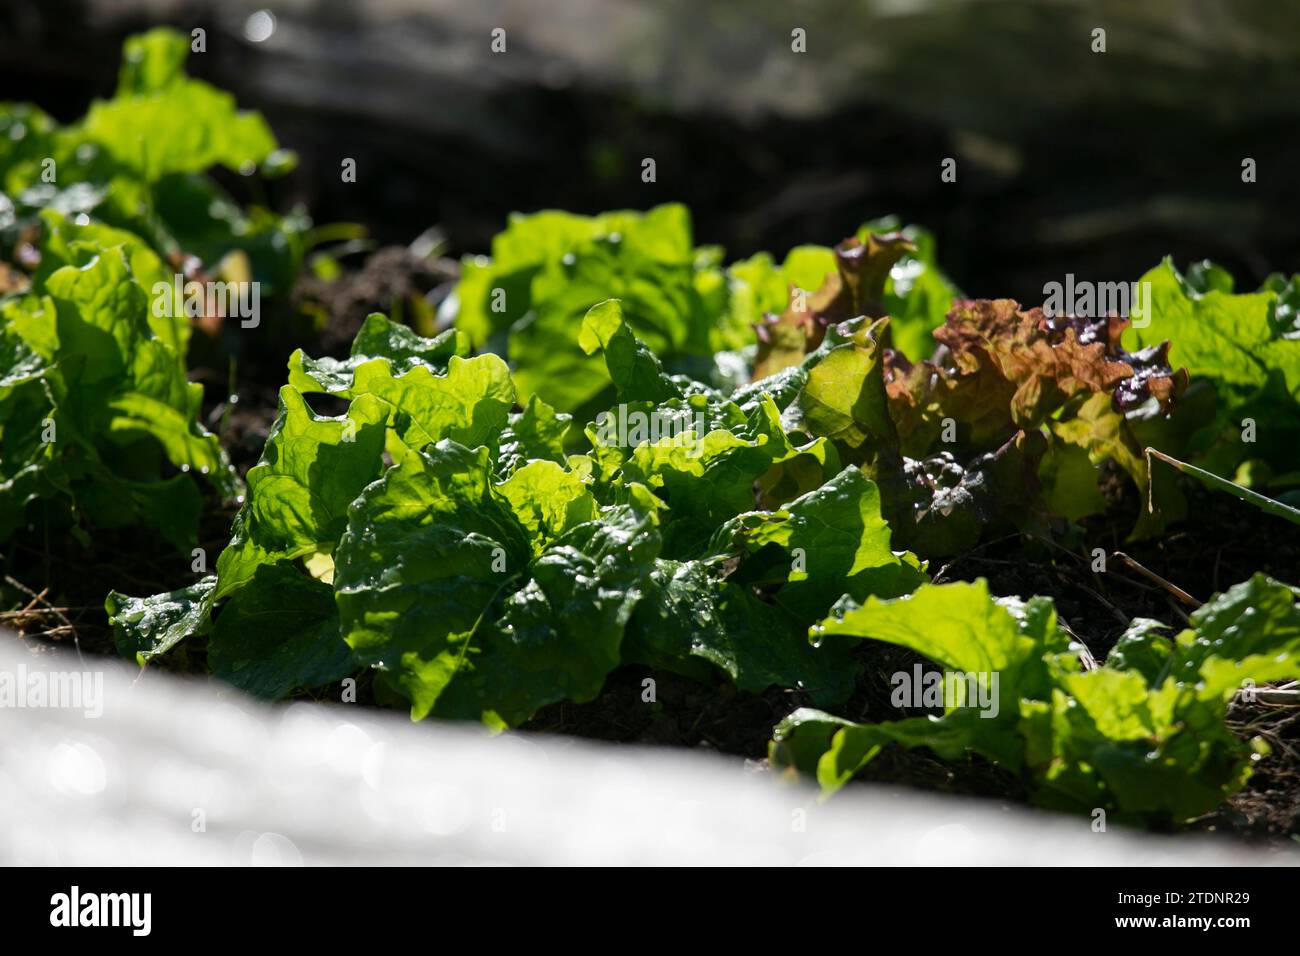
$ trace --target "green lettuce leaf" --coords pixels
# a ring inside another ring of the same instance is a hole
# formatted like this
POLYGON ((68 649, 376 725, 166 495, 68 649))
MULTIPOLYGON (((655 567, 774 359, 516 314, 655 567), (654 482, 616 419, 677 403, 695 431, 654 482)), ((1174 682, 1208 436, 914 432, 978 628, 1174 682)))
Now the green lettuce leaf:
POLYGON ((767 586, 781 584, 773 599, 807 627, 844 594, 860 602, 873 595, 886 599, 913 592, 926 579, 916 555, 891 551, 889 526, 882 516, 879 488, 857 468, 849 467, 819 487, 773 511, 750 511, 728 521, 715 534, 709 550, 716 554, 739 551, 747 555, 734 577, 767 586))
MULTIPOLYGON (((623 628, 640 594, 636 586, 658 551, 658 536, 650 519, 624 508, 578 523, 590 501, 580 489, 562 510, 526 482, 495 487, 486 448, 473 451, 445 440, 421 453, 412 452, 359 498, 337 556, 336 590, 346 638, 363 661, 382 667, 399 690, 411 699, 414 718, 430 714, 516 725, 546 703, 561 699, 588 700, 599 691, 606 673, 618 664, 623 628), (534 506, 550 507, 551 515, 532 510, 534 506)), ((552 462, 533 470, 557 484, 562 474, 552 462)))
POLYGON ((110 230, 63 231, 63 223, 51 215, 46 272, 37 272, 26 295, 0 303, 6 329, 0 347, 0 479, 7 503, 0 510, 0 538, 22 525, 28 505, 38 499, 54 500, 74 519, 75 535, 94 527, 152 526, 176 549, 188 552, 195 544, 201 495, 192 478, 201 474, 222 497, 234 498, 242 488, 217 440, 197 423, 202 389, 186 380, 182 358, 149 321, 149 297, 132 271, 135 263, 150 277, 159 267, 149 251, 130 239, 110 230), (163 474, 168 465, 182 473, 163 474), (72 260, 59 266, 61 254, 72 260))
POLYGON ((711 665, 726 675, 739 689, 757 693, 773 685, 793 688, 824 707, 842 703, 852 691, 858 668, 842 642, 831 642, 816 648, 807 641, 806 629, 781 608, 761 601, 751 590, 718 577, 716 570, 702 561, 657 561, 628 629, 625 658, 650 666, 705 680, 711 665))
POLYGON ((358 367, 372 360, 386 358, 394 375, 404 375, 418 366, 426 366, 437 372, 445 372, 451 356, 466 357, 470 349, 465 335, 455 330, 448 330, 431 339, 423 337, 377 312, 367 317, 352 344, 349 358, 342 360, 327 357, 315 359, 309 357, 299 348, 289 358, 289 384, 303 393, 323 392, 348 397, 352 397, 358 367))
POLYGON ((579 476, 552 461, 538 460, 523 465, 497 486, 501 494, 509 503, 519 521, 528 531, 534 542, 534 549, 539 551, 556 538, 578 525, 595 520, 598 506, 594 496, 579 476))
POLYGON ((170 592, 137 599, 114 591, 106 598, 106 608, 118 652, 124 656, 146 662, 165 653, 186 637, 206 633, 210 627, 211 597, 217 582, 216 575, 209 575, 193 585, 170 592))
POLYGON ((507 354, 516 371, 516 383, 524 399, 536 393, 560 411, 575 411, 595 399, 609 385, 604 366, 578 346, 583 316, 600 301, 619 298, 632 331, 663 361, 711 365, 714 352, 742 347, 752 339, 749 327, 759 316, 732 307, 732 286, 712 255, 693 247, 689 213, 681 205, 664 205, 644 213, 616 212, 587 217, 553 211, 511 216, 506 230, 494 238, 491 257, 466 257, 453 303, 456 327, 468 334, 474 346, 507 354))
POLYGON ((503 601, 500 615, 484 633, 480 653, 469 653, 464 679, 451 685, 446 712, 456 716, 480 715, 487 722, 521 723, 542 706, 561 700, 588 701, 600 692, 606 675, 620 663, 623 633, 659 549, 659 536, 650 518, 626 507, 602 514, 601 520, 579 525, 560 537, 528 567, 524 584, 503 601))
MULTIPOLYGON (((87 228, 114 227, 130 231, 167 262, 195 256, 210 275, 219 274, 227 254, 240 252, 266 295, 287 292, 300 266, 310 222, 299 210, 282 217, 257 206, 244 211, 206 172, 217 165, 244 174, 259 168, 268 175, 288 170, 296 160, 280 148, 262 116, 236 109, 233 96, 184 74, 190 36, 168 29, 157 29, 125 40, 118 87, 111 99, 93 102, 84 118, 63 127, 35 108, 24 104, 0 104, 0 188, 13 198, 12 223, 0 222, 0 233, 37 224, 42 210, 70 217, 94 216, 87 228)), ((183 343, 158 328, 159 336, 183 353, 183 343)), ((182 323, 175 331, 183 337, 188 331, 182 323)))
POLYGON ((1194 378, 1212 387, 1217 400, 1216 417, 1172 442, 1167 435, 1154 436, 1152 444, 1178 457, 1192 457, 1205 468, 1231 478, 1237 465, 1250 458, 1267 462, 1274 475, 1300 470, 1300 419, 1293 413, 1300 395, 1300 341, 1289 318, 1296 298, 1293 285, 1275 282, 1254 293, 1233 294, 1231 278, 1217 269, 1218 280, 1211 283, 1193 274, 1182 276, 1168 258, 1139 280, 1149 284, 1150 294, 1145 326, 1129 328, 1125 339, 1144 347, 1165 339, 1171 342, 1169 360, 1186 366, 1194 378))
POLYGON ((534 394, 520 413, 512 414, 500 435, 498 451, 498 474, 507 476, 528 462, 540 460, 564 463, 566 459, 565 448, 572 426, 573 416, 558 412, 534 394))
POLYGON ((812 633, 843 634, 893 643, 914 650, 944 669, 945 686, 964 687, 963 674, 997 674, 999 711, 991 716, 958 694, 945 703, 944 713, 876 724, 857 724, 809 709, 796 711, 776 729, 770 755, 776 765, 814 774, 827 792, 833 792, 866 767, 885 746, 926 747, 948 760, 973 751, 1024 777, 1034 801, 1044 806, 1081 813, 1104 807, 1123 820, 1146 823, 1183 823, 1211 810, 1246 783, 1254 750, 1227 727, 1224 717, 1235 693, 1300 672, 1300 590, 1259 575, 1215 597, 1193 615, 1190 627, 1170 642, 1157 621, 1135 620, 1103 667, 1087 670, 1076 659, 1047 599, 993 601, 984 583, 923 586, 912 596, 892 601, 847 602, 812 633))
POLYGON ((1229 400, 1239 400, 1264 385, 1273 374, 1282 377, 1291 396, 1300 395, 1300 342, 1290 339, 1270 321, 1277 293, 1265 291, 1237 295, 1221 285, 1200 291, 1177 272, 1169 258, 1143 276, 1138 282, 1151 284, 1148 322, 1140 328, 1136 323, 1125 332, 1125 339, 1144 347, 1170 341, 1169 360, 1188 369, 1193 376, 1209 379, 1224 386, 1229 400))
POLYGON ((682 397, 681 389, 665 374, 659 360, 649 347, 636 338, 625 320, 623 305, 620 300, 612 299, 594 305, 584 316, 578 339, 579 345, 588 355, 600 350, 620 400, 656 402, 682 397))
POLYGON ((214 598, 227 596, 249 581, 259 567, 310 555, 332 552, 347 526, 349 507, 365 486, 380 475, 388 408, 371 395, 356 398, 344 416, 333 418, 315 416, 298 390, 286 385, 280 391, 280 413, 270 431, 262 457, 247 475, 248 495, 234 521, 231 542, 217 560, 219 585, 214 598))
POLYGON ((211 630, 207 662, 215 675, 246 692, 271 699, 282 698, 297 687, 316 687, 336 681, 355 669, 351 648, 341 640, 338 612, 330 585, 306 576, 287 563, 259 566, 251 580, 223 606, 211 630))

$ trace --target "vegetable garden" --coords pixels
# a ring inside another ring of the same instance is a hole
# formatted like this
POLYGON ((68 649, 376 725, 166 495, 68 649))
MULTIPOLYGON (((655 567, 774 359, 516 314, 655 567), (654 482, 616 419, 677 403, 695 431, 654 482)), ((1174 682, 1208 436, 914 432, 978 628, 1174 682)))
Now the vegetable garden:
POLYGON ((1234 829, 1282 838, 1300 835, 1300 781, 1295 680, 1300 674, 1300 510, 1300 277, 1276 276, 1248 291, 1217 265, 1160 263, 1138 279, 1142 307, 1124 318, 964 297, 942 270, 942 252, 925 229, 881 218, 852 235, 731 262, 719 247, 695 245, 689 212, 678 204, 587 217, 553 210, 511 217, 485 256, 465 257, 446 296, 387 296, 359 326, 334 305, 356 275, 340 262, 354 231, 234 198, 233 180, 263 184, 294 169, 264 120, 184 71, 188 39, 157 30, 127 42, 116 95, 64 126, 30 105, 0 105, 0 623, 26 636, 221 680, 256 696, 344 700, 505 728, 713 748, 764 762, 774 777, 810 776, 828 796, 854 779, 898 780, 1156 828, 1234 829), (257 313, 236 313, 221 292, 254 287, 257 313))

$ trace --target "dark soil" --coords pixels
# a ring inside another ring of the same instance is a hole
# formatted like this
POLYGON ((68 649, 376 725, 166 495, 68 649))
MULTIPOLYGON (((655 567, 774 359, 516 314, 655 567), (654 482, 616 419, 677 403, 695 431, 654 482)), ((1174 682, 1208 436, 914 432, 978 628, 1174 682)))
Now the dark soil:
POLYGON ((1229 712, 1229 725, 1244 738, 1262 736, 1273 752, 1259 760, 1246 787, 1232 797, 1217 811, 1198 821, 1198 828, 1212 831, 1227 830, 1280 842, 1288 838, 1300 842, 1300 709, 1275 707, 1259 702, 1248 704, 1236 700, 1229 712))
POLYGON ((318 336, 318 348, 312 355, 346 356, 357 332, 368 315, 376 311, 405 320, 423 334, 432 333, 427 318, 450 290, 458 276, 457 264, 452 260, 420 258, 404 246, 389 246, 380 249, 366 259, 361 269, 331 281, 305 275, 294 293, 298 302, 316 303, 330 319, 318 336), (422 316, 427 322, 414 321, 422 316))

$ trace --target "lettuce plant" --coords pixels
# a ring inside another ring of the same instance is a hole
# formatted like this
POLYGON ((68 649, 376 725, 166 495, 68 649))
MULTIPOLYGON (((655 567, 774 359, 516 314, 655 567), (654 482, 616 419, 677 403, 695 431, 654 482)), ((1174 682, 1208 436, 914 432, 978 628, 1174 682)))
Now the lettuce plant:
MULTIPOLYGON (((554 211, 512 216, 506 230, 493 239, 491 257, 471 256, 463 259, 461 280, 446 309, 477 350, 485 348, 508 357, 523 398, 536 394, 561 411, 598 413, 611 381, 599 360, 580 349, 576 335, 586 310, 606 298, 620 298, 628 326, 671 370, 725 390, 748 379, 756 361, 760 378, 782 366, 764 362, 763 330, 787 307, 793 289, 814 293, 837 270, 834 250, 810 245, 795 247, 779 265, 763 252, 724 268, 722 249, 694 246, 689 211, 671 203, 643 213, 609 212, 589 217, 554 211)), ((955 290, 934 263, 932 236, 914 226, 897 235, 897 222, 882 220, 862 226, 861 240, 868 243, 872 234, 890 232, 897 253, 879 276, 879 303, 895 317, 902 347, 917 359, 930 354, 928 331, 941 321, 955 290)), ((862 313, 845 311, 841 319, 862 313)))
POLYGON ((1170 422, 1151 422, 1142 436, 1143 441, 1177 457, 1194 460, 1210 470, 1244 484, 1290 486, 1300 480, 1300 420, 1294 412, 1300 396, 1300 327, 1296 320, 1300 286, 1295 278, 1272 277, 1259 291, 1235 294, 1233 278, 1223 270, 1204 262, 1182 274, 1168 258, 1141 278, 1151 286, 1150 323, 1124 333, 1136 346, 1149 347, 1159 341, 1170 341, 1169 359, 1187 368, 1204 395, 1170 422))
POLYGON ((462 277, 449 307, 455 312, 456 325, 476 348, 488 347, 510 359, 524 400, 535 393, 557 409, 571 413, 598 398, 610 382, 601 361, 578 348, 577 333, 587 309, 606 298, 619 297, 632 330, 667 364, 695 374, 697 378, 724 381, 731 372, 714 364, 715 353, 738 349, 750 340, 753 315, 743 308, 744 298, 733 293, 718 249, 694 247, 689 212, 680 205, 664 205, 645 213, 611 212, 589 217, 554 211, 512 216, 507 228, 493 240, 491 257, 467 257, 462 263, 462 277))
MULTIPOLYGON (((872 419, 831 402, 816 379, 819 368, 872 366, 880 322, 839 323, 805 362, 727 395, 664 368, 611 299, 588 310, 578 336, 579 349, 601 356, 616 393, 616 405, 586 424, 584 450, 570 453, 573 419, 532 395, 523 406, 505 363, 493 354, 470 357, 467 336, 455 329, 428 340, 375 314, 367 320, 346 360, 292 356, 279 414, 214 574, 176 592, 137 599, 114 592, 106 602, 121 650, 146 662, 193 635, 205 635, 212 672, 247 690, 274 698, 372 667, 380 699, 403 703, 411 713, 515 727, 550 702, 591 700, 614 668, 630 662, 753 691, 783 686, 808 702, 776 728, 773 764, 812 773, 831 792, 863 770, 885 746, 926 747, 947 760, 976 752, 1023 778, 1035 802, 1085 813, 1100 808, 1145 823, 1182 823, 1216 806, 1245 782, 1256 745, 1241 743, 1224 722, 1227 705, 1237 689, 1295 674, 1300 643, 1299 591, 1260 575, 1214 598, 1173 638, 1157 622, 1135 621, 1104 666, 1088 669, 1046 598, 993 598, 983 582, 931 586, 916 555, 894 550, 882 509, 883 489, 867 475, 872 419), (938 714, 868 725, 833 716, 857 685, 863 640, 886 641, 915 651, 945 670, 954 695, 938 714), (998 675, 989 708, 977 709, 955 674, 998 675), (321 417, 309 405, 316 394, 348 402, 342 415, 321 417)), ((1173 384, 1151 376, 1128 387, 1157 394, 1173 384)))
POLYGON ((0 300, 0 542, 30 520, 39 501, 52 504, 43 514, 58 526, 67 525, 82 538, 97 528, 151 525, 173 546, 187 552, 194 546, 202 496, 194 479, 201 474, 221 495, 234 498, 241 486, 217 440, 197 423, 202 387, 186 380, 177 319, 155 317, 147 287, 163 271, 157 256, 134 236, 96 223, 80 226, 47 209, 40 267, 26 291, 0 300))
POLYGON ((944 669, 947 681, 966 674, 997 675, 998 706, 981 709, 956 692, 940 713, 872 724, 857 723, 809 709, 796 711, 776 728, 771 754, 774 764, 813 773, 826 791, 831 793, 869 765, 885 746, 924 747, 951 761, 975 752, 1024 777, 1033 801, 1048 807, 1089 814, 1099 808, 1140 823, 1184 823, 1213 809, 1247 782, 1253 757, 1266 748, 1262 741, 1242 742, 1224 723, 1232 696, 1264 682, 1294 676, 1300 668, 1300 590, 1258 574, 1210 600, 1191 616, 1190 626, 1171 638, 1157 621, 1135 620, 1102 666, 1085 669, 1068 635, 1059 628, 1050 599, 991 598, 984 582, 921 586, 913 595, 893 600, 844 601, 811 632, 816 640, 838 635, 885 642, 914 650, 944 669))
POLYGON ((758 376, 796 362, 820 341, 820 331, 832 322, 862 315, 888 315, 891 319, 891 346, 914 362, 931 356, 935 346, 931 333, 942 323, 959 291, 937 266, 934 236, 916 225, 902 227, 895 217, 886 217, 863 224, 854 236, 836 248, 805 244, 792 249, 779 266, 764 251, 730 266, 728 272, 752 289, 753 309, 765 318, 759 329, 758 376), (782 360, 763 362, 782 338, 789 356, 782 360), (841 272, 845 252, 850 254, 849 268, 841 272), (792 309, 792 288, 798 294, 797 307, 792 309), (790 337, 792 324, 805 334, 790 337), (842 281, 846 274, 853 277, 852 284, 842 281))
POLYGON ((283 218, 261 208, 242 209, 207 173, 216 166, 243 174, 277 174, 293 167, 293 154, 281 150, 262 116, 238 110, 232 96, 184 73, 190 38, 169 29, 156 29, 126 40, 116 91, 110 99, 94 102, 81 120, 63 126, 31 104, 0 103, 0 236, 8 246, 21 239, 25 227, 40 224, 36 214, 48 208, 68 217, 87 217, 140 235, 167 263, 178 266, 195 258, 207 273, 216 273, 232 251, 243 258, 224 263, 232 280, 261 282, 266 293, 286 292, 298 270, 308 222, 300 213, 283 218))
POLYGON ((585 426, 585 452, 566 453, 573 418, 532 395, 523 403, 504 361, 491 353, 468 358, 469 338, 458 329, 427 340, 375 314, 366 321, 346 361, 293 356, 277 419, 213 575, 177 592, 138 599, 114 593, 107 603, 122 652, 150 660, 190 635, 207 633, 212 671, 240 686, 272 697, 337 679, 363 665, 376 669, 381 694, 407 700, 413 716, 468 717, 497 727, 520 724, 546 703, 594 698, 610 669, 635 661, 709 681, 722 674, 747 691, 780 684, 826 705, 844 700, 853 688, 855 666, 843 641, 812 647, 805 632, 840 596, 903 595, 925 578, 916 556, 892 551, 876 485, 857 468, 843 466, 827 438, 791 435, 781 423, 782 407, 794 398, 786 376, 726 396, 666 368, 633 333, 620 303, 613 299, 591 308, 580 327, 578 348, 601 357, 616 391, 616 405, 585 426), (319 416, 308 402, 317 393, 349 403, 338 417, 319 416))
POLYGON ((761 325, 756 371, 807 376, 785 421, 813 435, 830 437, 846 460, 866 468, 885 493, 885 511, 903 544, 928 556, 953 555, 974 545, 990 527, 1000 524, 1046 533, 1063 518, 1072 522, 1106 509, 1098 485, 1098 466, 1109 459, 1126 471, 1139 494, 1156 498, 1161 508, 1142 508, 1133 536, 1149 536, 1180 516, 1185 506, 1169 474, 1149 475, 1137 427, 1141 421, 1162 425, 1187 386, 1188 372, 1170 367, 1167 342, 1130 352, 1120 345, 1127 322, 1115 316, 1096 320, 1046 316, 1041 309, 1023 309, 1011 300, 951 300, 941 323, 914 316, 900 326, 911 338, 924 328, 937 347, 931 358, 913 362, 895 343, 896 320, 887 314, 888 282, 913 247, 904 235, 865 232, 828 251, 834 268, 814 294, 793 288, 786 311, 761 325))

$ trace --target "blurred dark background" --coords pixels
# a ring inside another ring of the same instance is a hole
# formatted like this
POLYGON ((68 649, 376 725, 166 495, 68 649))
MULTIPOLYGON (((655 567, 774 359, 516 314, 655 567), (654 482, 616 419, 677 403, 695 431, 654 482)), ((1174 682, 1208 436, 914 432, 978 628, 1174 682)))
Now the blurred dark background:
POLYGON ((190 71, 236 93, 241 105, 264 111, 282 143, 300 152, 303 164, 276 188, 276 204, 305 201, 318 222, 361 221, 382 241, 406 242, 436 224, 457 252, 484 251, 510 211, 557 207, 587 212, 681 200, 695 212, 697 243, 722 243, 732 257, 809 242, 833 243, 867 219, 891 212, 936 232, 941 263, 967 293, 1040 301, 1042 284, 1071 272, 1095 280, 1133 279, 1169 252, 1179 261, 1215 258, 1251 287, 1269 271, 1300 271, 1296 165, 1300 152, 1300 4, 1266 0, 947 0, 530 0, 263 0, 5 0, 0 10, 0 98, 35 101, 65 122, 114 88, 120 42, 126 34, 160 23, 207 30, 207 53, 190 57, 190 71), (358 182, 340 182, 341 158, 357 159, 358 182), (957 183, 939 181, 944 157, 957 159, 957 183), (644 156, 657 162, 657 183, 640 181, 644 156), (1244 157, 1257 160, 1258 182, 1242 183, 1244 157), (791 52, 792 29, 806 30, 807 53, 791 52), (506 29, 506 53, 490 51, 494 27, 506 29), (1105 29, 1106 53, 1092 52, 1095 28, 1105 29))

